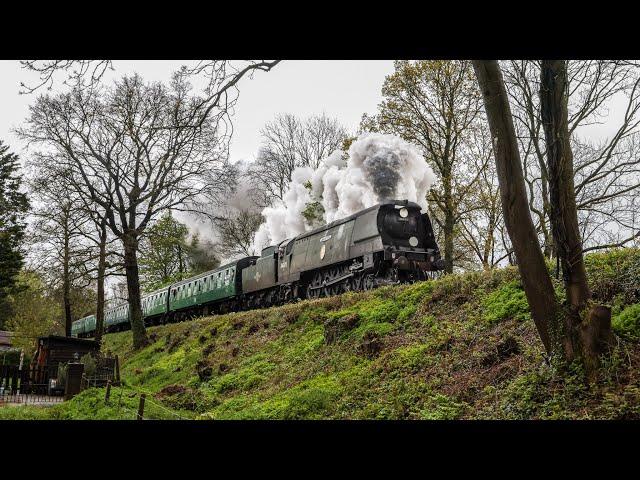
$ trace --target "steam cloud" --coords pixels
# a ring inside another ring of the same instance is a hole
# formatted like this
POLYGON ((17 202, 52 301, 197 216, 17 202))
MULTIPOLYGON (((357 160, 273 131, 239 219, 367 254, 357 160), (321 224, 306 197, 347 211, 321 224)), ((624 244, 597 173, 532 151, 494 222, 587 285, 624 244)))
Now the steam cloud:
POLYGON ((417 203, 425 210, 427 206, 426 195, 435 180, 435 176, 416 147, 393 135, 369 133, 360 136, 349 148, 347 161, 338 150, 326 158, 316 170, 306 167, 297 168, 292 175, 292 180, 282 202, 261 211, 265 220, 256 233, 253 247, 257 253, 263 248, 303 233, 313 228, 305 219, 302 213, 311 202, 319 202, 324 210, 323 221, 327 223, 350 215, 388 199, 407 199, 417 203))

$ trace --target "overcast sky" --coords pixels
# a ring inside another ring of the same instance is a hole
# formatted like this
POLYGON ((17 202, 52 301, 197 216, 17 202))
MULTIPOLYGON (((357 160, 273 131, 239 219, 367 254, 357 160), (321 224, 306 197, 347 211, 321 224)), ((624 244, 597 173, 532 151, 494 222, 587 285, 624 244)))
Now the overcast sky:
MULTIPOLYGON (((393 61, 283 61, 269 73, 257 72, 252 79, 246 78, 240 82, 240 96, 233 121, 234 135, 230 152, 232 161, 254 160, 260 141, 260 129, 278 113, 292 113, 302 117, 323 112, 337 119, 348 128, 355 131, 364 112, 373 113, 380 100, 380 91, 385 76, 393 71, 393 61)), ((14 151, 21 154, 23 145, 10 130, 18 126, 27 116, 29 103, 33 101, 34 95, 18 95, 20 81, 35 81, 37 76, 21 69, 18 61, 0 61, 0 138, 10 145, 14 151)), ((171 72, 186 62, 180 61, 144 61, 114 61, 115 72, 106 78, 137 72, 147 80, 169 81, 171 72)))

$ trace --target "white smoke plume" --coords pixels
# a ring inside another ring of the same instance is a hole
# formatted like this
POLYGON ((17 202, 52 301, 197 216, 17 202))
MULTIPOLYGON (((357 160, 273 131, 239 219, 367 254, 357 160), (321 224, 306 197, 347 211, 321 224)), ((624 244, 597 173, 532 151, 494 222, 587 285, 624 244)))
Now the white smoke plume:
POLYGON ((426 194, 435 180, 435 175, 415 146, 393 135, 369 133, 360 136, 349 148, 347 161, 338 150, 323 160, 317 170, 306 167, 295 169, 283 202, 262 210, 265 220, 256 233, 253 246, 258 253, 262 248, 311 230, 315 226, 308 223, 302 213, 311 202, 319 202, 324 209, 323 222, 328 223, 352 214, 388 199, 407 199, 417 203, 426 211, 426 194))

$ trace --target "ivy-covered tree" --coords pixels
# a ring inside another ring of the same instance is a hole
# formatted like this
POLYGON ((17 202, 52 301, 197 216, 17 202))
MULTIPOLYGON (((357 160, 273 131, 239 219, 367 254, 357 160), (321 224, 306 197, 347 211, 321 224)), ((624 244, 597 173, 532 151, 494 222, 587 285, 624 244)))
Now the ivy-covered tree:
POLYGON ((182 279, 187 273, 186 258, 188 227, 174 218, 168 211, 154 224, 148 230, 142 240, 140 251, 140 268, 143 279, 142 285, 147 291, 176 280, 182 279))
POLYGON ((143 286, 146 291, 150 291, 201 272, 214 268, 219 264, 219 259, 211 252, 211 245, 206 243, 202 246, 198 235, 193 235, 189 241, 189 230, 187 226, 177 220, 168 212, 149 228, 142 241, 140 259, 141 272, 143 279, 143 286))
POLYGON ((214 244, 210 240, 202 241, 197 233, 192 235, 192 236, 188 246, 188 258, 190 273, 192 276, 216 268, 220 265, 220 260, 214 249, 214 244))
POLYGON ((29 205, 26 195, 20 191, 22 180, 19 170, 18 155, 9 151, 9 147, 0 140, 0 329, 11 312, 7 301, 8 295, 16 290, 16 277, 23 265, 23 258, 22 243, 25 228, 24 217, 28 211, 29 205))

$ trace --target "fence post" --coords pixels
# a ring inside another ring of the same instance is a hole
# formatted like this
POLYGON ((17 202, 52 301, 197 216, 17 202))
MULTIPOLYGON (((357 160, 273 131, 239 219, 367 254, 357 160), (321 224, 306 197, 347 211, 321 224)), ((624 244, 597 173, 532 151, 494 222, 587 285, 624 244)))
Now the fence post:
POLYGON ((116 380, 118 383, 119 386, 120 384, 120 374, 119 363, 119 359, 118 355, 115 355, 115 374, 116 380))
POLYGON ((105 400, 105 404, 108 404, 109 402, 111 387, 111 382, 109 379, 107 382, 106 389, 105 400))
POLYGON ((145 403, 146 393, 145 395, 144 393, 140 395, 140 400, 138 410, 138 420, 143 420, 143 416, 145 403))

